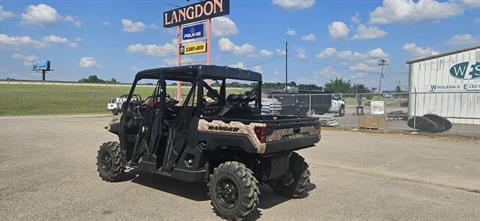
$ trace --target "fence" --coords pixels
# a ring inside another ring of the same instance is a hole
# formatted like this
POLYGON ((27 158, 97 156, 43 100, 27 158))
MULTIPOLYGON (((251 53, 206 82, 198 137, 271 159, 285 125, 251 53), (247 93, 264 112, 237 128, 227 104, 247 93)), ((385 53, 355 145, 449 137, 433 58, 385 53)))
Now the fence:
POLYGON ((480 138, 480 91, 473 92, 438 92, 416 93, 353 93, 331 94, 274 94, 269 97, 275 98, 281 102, 281 114, 296 115, 310 115, 317 116, 323 119, 334 118, 340 128, 353 129, 357 129, 362 126, 359 122, 367 116, 371 116, 372 101, 383 101, 384 105, 384 114, 375 116, 382 118, 385 123, 383 130, 398 132, 424 132, 424 128, 420 128, 424 122, 417 122, 417 118, 412 119, 410 127, 408 125, 408 120, 415 116, 421 117, 427 114, 435 114, 446 118, 453 124, 449 130, 434 134, 443 135, 455 135, 480 138), (330 108, 325 111, 325 107, 318 103, 322 101, 321 97, 329 97, 333 96, 330 108), (363 110, 363 116, 357 113, 358 106, 363 110), (319 116, 318 113, 323 113, 328 111, 329 113, 319 116))

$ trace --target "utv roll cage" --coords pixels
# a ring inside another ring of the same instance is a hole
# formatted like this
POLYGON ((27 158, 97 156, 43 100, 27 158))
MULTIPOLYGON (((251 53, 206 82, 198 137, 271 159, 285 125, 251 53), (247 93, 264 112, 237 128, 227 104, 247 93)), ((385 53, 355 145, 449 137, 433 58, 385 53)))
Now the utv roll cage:
MULTIPOLYGON (((203 81, 204 79, 221 81, 222 83, 220 89, 219 96, 225 98, 226 92, 226 79, 238 80, 253 81, 257 82, 256 88, 256 92, 255 111, 260 112, 261 106, 261 92, 262 78, 261 74, 253 71, 236 68, 226 67, 228 66, 204 65, 191 65, 187 66, 170 67, 150 69, 139 72, 136 75, 128 97, 126 103, 130 103, 134 91, 138 82, 143 79, 151 79, 160 80, 160 82, 165 83, 165 80, 171 80, 189 82, 192 84, 192 88, 191 92, 196 90, 197 83, 199 88, 198 94, 198 99, 197 99, 199 108, 203 108, 205 104, 204 103, 200 96, 203 94, 204 88, 211 89, 209 85, 203 81)), ((187 96, 186 103, 190 99, 191 93, 187 96)), ((122 110, 124 112, 127 105, 123 105, 122 110)), ((164 96, 166 92, 162 91, 163 95, 164 96)), ((162 88, 166 88, 164 84, 162 88)))

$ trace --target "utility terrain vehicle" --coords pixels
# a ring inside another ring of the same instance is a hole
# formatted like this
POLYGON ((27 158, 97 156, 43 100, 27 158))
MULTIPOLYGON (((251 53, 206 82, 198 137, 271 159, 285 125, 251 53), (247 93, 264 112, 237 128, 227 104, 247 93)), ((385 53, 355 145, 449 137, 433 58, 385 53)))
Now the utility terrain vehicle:
POLYGON ((119 136, 119 142, 108 142, 101 145, 97 158, 98 173, 104 181, 118 181, 126 168, 135 168, 140 171, 144 170, 187 182, 206 182, 214 211, 221 217, 232 220, 242 219, 255 210, 259 202, 259 184, 269 184, 276 193, 289 197, 298 197, 305 193, 310 180, 308 166, 302 157, 293 151, 314 146, 320 139, 320 126, 317 118, 304 117, 261 115, 261 91, 262 79, 259 73, 240 69, 208 65, 195 65, 154 69, 142 71, 136 75, 128 97, 122 106, 122 111, 105 128, 119 136), (133 100, 132 96, 136 93, 135 88, 144 80, 156 82, 152 95, 144 100, 133 100), (174 90, 171 86, 176 83, 180 83, 184 89, 189 89, 181 101, 173 99, 174 90), (227 84, 234 85, 241 81, 253 88, 247 91, 237 88, 227 88, 227 84))

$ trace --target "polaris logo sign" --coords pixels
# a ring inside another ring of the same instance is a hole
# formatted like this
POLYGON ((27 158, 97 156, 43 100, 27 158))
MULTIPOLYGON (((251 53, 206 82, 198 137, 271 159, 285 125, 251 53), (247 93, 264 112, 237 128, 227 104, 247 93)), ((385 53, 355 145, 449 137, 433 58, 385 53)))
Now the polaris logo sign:
POLYGON ((195 38, 199 38, 204 36, 204 24, 196 24, 198 25, 194 25, 182 28, 182 32, 183 40, 193 39, 195 38))
POLYGON ((475 64, 469 65, 471 63, 467 62, 464 62, 454 65, 450 68, 450 75, 458 79, 467 80, 474 79, 480 77, 480 62, 476 62, 475 64))

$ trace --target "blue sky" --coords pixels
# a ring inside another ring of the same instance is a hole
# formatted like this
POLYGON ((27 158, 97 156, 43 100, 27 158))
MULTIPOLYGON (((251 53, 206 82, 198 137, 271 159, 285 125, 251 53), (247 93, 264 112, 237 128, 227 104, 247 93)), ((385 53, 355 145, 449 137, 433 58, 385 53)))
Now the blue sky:
MULTIPOLYGON (((407 60, 480 44, 480 0, 456 0, 446 1, 424 0, 276 0, 231 0, 230 16, 214 19, 212 49, 213 64, 240 67, 260 71, 267 82, 284 81, 284 42, 289 41, 289 79, 301 83, 313 83, 321 85, 336 77, 342 77, 356 83, 362 83, 374 88, 378 83, 379 74, 378 59, 387 59, 390 64, 386 67, 384 84, 387 89, 394 88, 400 80, 405 89, 407 85, 408 73, 407 60)), ((41 79, 40 74, 31 72, 32 59, 51 59, 53 71, 47 75, 47 79, 58 80, 77 80, 94 73, 105 79, 116 78, 123 82, 131 82, 135 73, 142 69, 174 65, 176 60, 174 39, 176 35, 176 28, 166 29, 162 27, 162 12, 175 8, 161 1, 11 1, 0 0, 0 78, 41 79)), ((182 5, 192 4, 184 0, 169 0, 171 4, 182 5)), ((185 61, 202 59, 204 55, 184 56, 185 61)))

